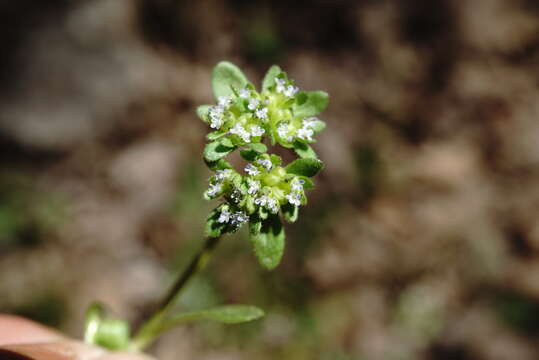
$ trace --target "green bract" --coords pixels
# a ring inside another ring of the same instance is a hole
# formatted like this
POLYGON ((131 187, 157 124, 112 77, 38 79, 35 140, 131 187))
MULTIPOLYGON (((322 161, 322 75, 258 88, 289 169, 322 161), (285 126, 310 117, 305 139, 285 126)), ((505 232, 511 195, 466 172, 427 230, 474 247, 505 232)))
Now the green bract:
POLYGON ((216 172, 210 179, 209 189, 203 194, 207 200, 220 198, 223 202, 211 212, 206 225, 206 234, 212 238, 236 231, 243 223, 249 223, 250 234, 257 258, 263 266, 270 269, 278 265, 284 249, 284 232, 280 217, 289 222, 297 221, 299 206, 306 204, 305 189, 313 188, 313 183, 308 178, 317 174, 324 167, 309 143, 315 143, 314 136, 325 128, 325 123, 315 116, 328 106, 328 94, 322 91, 300 91, 282 70, 275 65, 270 68, 264 78, 261 93, 250 83, 240 69, 228 62, 221 62, 214 68, 212 82, 213 91, 217 101, 217 105, 203 105, 198 107, 197 115, 213 129, 207 136, 209 142, 204 149, 204 159, 209 168, 216 172), (294 150, 300 158, 284 167, 279 156, 267 153, 268 149, 264 141, 294 150), (242 171, 235 170, 224 158, 236 149, 247 163, 242 171))

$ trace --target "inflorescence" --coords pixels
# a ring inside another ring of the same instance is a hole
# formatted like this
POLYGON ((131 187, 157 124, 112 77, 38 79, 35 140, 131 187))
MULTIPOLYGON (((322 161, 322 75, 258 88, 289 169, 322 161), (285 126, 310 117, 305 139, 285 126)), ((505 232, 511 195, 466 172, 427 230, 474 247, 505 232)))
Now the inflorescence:
POLYGON ((296 220, 299 206, 306 204, 305 190, 314 186, 309 178, 321 170, 322 166, 310 144, 315 142, 315 135, 325 128, 325 123, 315 116, 327 106, 328 100, 327 94, 321 91, 303 92, 276 66, 271 67, 264 79, 261 92, 257 91, 236 66, 227 62, 221 62, 215 67, 212 81, 217 104, 199 106, 197 113, 213 131, 206 136, 210 142, 205 148, 204 157, 207 164, 216 173, 209 179, 209 187, 203 195, 208 200, 221 198, 222 202, 211 214, 207 223, 208 236, 216 236, 235 231, 249 221, 251 237, 255 238, 266 235, 275 237, 278 229, 284 235, 280 226, 279 213, 286 220, 291 222, 296 220), (274 154, 268 154, 265 142, 294 150, 301 157, 287 166, 282 165, 282 159, 274 154), (236 149, 240 149, 240 154, 247 162, 241 171, 237 171, 224 157, 236 149))

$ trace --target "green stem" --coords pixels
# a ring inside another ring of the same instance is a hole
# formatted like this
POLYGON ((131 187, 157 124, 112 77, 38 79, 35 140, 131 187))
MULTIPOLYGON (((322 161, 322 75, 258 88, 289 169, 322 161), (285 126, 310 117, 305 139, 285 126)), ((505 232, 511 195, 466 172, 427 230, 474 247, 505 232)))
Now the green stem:
POLYGON ((195 256, 187 267, 176 281, 160 304, 157 311, 144 323, 133 338, 128 348, 133 351, 141 351, 153 342, 154 339, 158 336, 161 331, 163 323, 175 301, 185 288, 189 281, 205 267, 215 248, 219 241, 219 237, 208 237, 203 247, 195 256))

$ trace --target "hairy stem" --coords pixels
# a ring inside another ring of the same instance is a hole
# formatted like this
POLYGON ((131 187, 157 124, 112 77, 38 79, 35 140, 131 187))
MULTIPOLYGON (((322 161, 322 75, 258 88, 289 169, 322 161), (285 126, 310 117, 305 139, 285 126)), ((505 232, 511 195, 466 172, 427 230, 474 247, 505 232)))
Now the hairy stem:
POLYGON ((134 351, 140 351, 152 343, 155 338, 159 335, 163 322, 175 301, 185 288, 189 281, 205 267, 215 248, 220 238, 218 237, 208 237, 205 242, 203 247, 199 251, 192 260, 176 281, 160 304, 157 311, 143 324, 131 341, 130 349, 134 351))

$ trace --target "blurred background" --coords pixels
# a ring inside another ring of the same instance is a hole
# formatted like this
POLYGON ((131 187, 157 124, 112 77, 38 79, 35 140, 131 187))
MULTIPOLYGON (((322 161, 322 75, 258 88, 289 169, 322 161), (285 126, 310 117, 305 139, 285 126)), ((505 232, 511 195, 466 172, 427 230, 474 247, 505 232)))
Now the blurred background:
POLYGON ((539 359, 539 4, 533 0, 357 0, 268 1, 172 0, 3 0, 0 7, 0 311, 25 315, 80 338, 85 307, 96 298, 108 304, 116 314, 136 322, 162 295, 173 278, 202 244, 204 219, 214 204, 201 200, 210 173, 200 160, 207 128, 195 115, 196 105, 211 103, 210 70, 220 60, 234 61, 258 84, 270 64, 279 63, 303 90, 326 90, 332 96, 328 110, 320 116, 329 125, 314 146, 327 165, 297 223, 287 226, 287 249, 283 263, 273 272, 262 271, 254 259, 245 232, 225 238, 208 270, 194 281, 178 306, 185 310, 225 303, 253 303, 268 311, 265 320, 230 327, 206 323, 175 329, 150 349, 160 359, 232 360, 237 359, 329 360, 486 359, 539 359))

